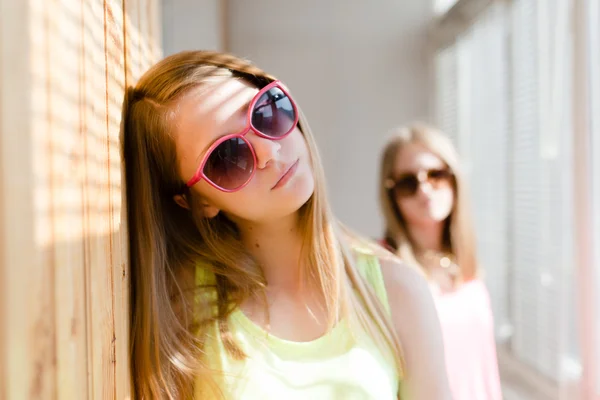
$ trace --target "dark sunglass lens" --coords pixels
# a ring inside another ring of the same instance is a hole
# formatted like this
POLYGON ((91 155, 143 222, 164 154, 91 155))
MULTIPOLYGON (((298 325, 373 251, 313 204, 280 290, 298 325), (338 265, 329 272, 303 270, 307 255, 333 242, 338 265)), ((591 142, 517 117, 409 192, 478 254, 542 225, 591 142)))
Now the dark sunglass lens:
POLYGON ((447 182, 451 181, 452 177, 452 175, 450 171, 446 170, 432 170, 428 172, 428 180, 433 184, 438 184, 447 182))
POLYGON ((208 158, 203 170, 206 177, 212 182, 223 189, 232 190, 237 188, 245 184, 251 176, 254 168, 254 160, 251 149, 246 141, 239 137, 227 140, 223 142, 212 151, 208 158))
POLYGON ((269 90, 260 96, 255 105, 253 110, 251 119, 252 125, 255 129, 267 136, 277 138, 285 135, 292 130, 296 117, 296 111, 289 97, 278 87, 274 87, 269 90))
POLYGON ((428 177, 432 179, 443 179, 448 177, 449 175, 448 171, 444 170, 431 170, 429 171, 428 172, 428 177))
POLYGON ((419 184, 417 177, 413 175, 409 175, 402 178, 397 181, 394 189, 397 195, 402 196, 411 196, 415 194, 418 188, 419 184))

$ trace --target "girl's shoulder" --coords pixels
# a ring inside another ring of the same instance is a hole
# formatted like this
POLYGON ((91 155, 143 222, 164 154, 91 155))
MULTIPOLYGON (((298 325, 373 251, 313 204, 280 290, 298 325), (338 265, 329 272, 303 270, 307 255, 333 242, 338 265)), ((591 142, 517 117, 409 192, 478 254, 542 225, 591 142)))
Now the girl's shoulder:
POLYGON ((369 255, 380 258, 385 258, 393 256, 393 251, 390 246, 388 246, 384 240, 370 238, 358 236, 353 236, 349 238, 350 246, 352 250, 356 255, 361 256, 369 255))

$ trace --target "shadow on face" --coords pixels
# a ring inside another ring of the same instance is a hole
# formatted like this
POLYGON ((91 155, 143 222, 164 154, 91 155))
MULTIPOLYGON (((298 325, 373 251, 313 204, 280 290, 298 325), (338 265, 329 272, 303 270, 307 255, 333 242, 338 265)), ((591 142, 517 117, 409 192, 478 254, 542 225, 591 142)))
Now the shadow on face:
POLYGON ((185 183, 201 168, 205 175, 190 189, 202 198, 203 214, 209 217, 224 211, 233 220, 260 223, 294 214, 307 202, 314 190, 314 177, 311 169, 310 156, 305 138, 297 126, 285 138, 277 140, 258 135, 250 126, 249 122, 256 114, 260 106, 261 117, 270 110, 261 101, 249 111, 249 107, 258 92, 257 88, 243 80, 229 77, 221 77, 188 92, 174 106, 173 135, 176 146, 181 177, 185 183), (218 175, 234 169, 223 167, 234 159, 236 166, 242 165, 255 173, 242 189, 229 192, 220 189, 217 183, 230 177, 218 175), (214 178, 210 183, 206 178, 210 176, 214 178), (208 167, 214 168, 207 174, 208 167))

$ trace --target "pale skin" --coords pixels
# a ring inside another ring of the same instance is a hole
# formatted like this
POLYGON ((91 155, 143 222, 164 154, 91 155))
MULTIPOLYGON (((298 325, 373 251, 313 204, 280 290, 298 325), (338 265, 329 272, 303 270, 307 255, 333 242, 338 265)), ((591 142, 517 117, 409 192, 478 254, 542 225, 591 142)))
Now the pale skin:
MULTIPOLYGON (((437 182, 434 186, 425 178, 427 171, 448 169, 448 167, 442 159, 423 145, 419 143, 411 143, 402 147, 397 154, 394 164, 394 176, 399 177, 409 173, 420 177, 421 182, 416 193, 410 196, 396 198, 397 205, 406 223, 409 234, 416 248, 421 251, 428 250, 442 252, 447 249, 443 249, 443 231, 445 222, 452 212, 455 202, 455 194, 454 189, 450 182, 437 182)), ((452 286, 450 279, 446 272, 437 265, 424 265, 429 270, 430 278, 444 289, 452 286)))
MULTIPOLYGON (((255 149, 257 158, 257 171, 252 181, 239 192, 225 193, 200 180, 192 189, 202 197, 201 207, 205 217, 212 218, 222 211, 237 224, 244 244, 261 266, 267 282, 267 297, 270 325, 266 326, 265 314, 259 299, 250 299, 242 305, 242 311, 257 324, 269 330, 272 335, 291 341, 311 341, 326 334, 327 316, 323 306, 322 295, 312 287, 302 286, 298 277, 303 265, 301 255, 302 235, 298 227, 298 210, 311 196, 315 187, 308 148, 302 134, 297 127, 287 138, 277 141, 262 138, 250 131, 246 137, 255 149), (285 185, 272 189, 279 179, 296 160, 300 164, 289 181, 285 185)), ((394 259, 382 260, 382 268, 390 300, 394 322, 405 352, 407 375, 402 385, 410 399, 450 399, 444 364, 443 347, 439 324, 430 292, 426 282, 420 273, 394 259)), ((207 147, 221 136, 241 131, 244 127, 248 103, 256 93, 257 89, 240 80, 222 78, 209 86, 186 95, 175 107, 175 138, 181 175, 184 181, 193 175, 207 147)), ((173 200, 186 209, 192 206, 184 196, 175 196, 173 200)))
MULTIPOLYGON (((454 206, 454 188, 448 183, 438 183, 435 187, 423 177, 416 193, 412 196, 396 198, 396 201, 400 211, 407 223, 411 238, 420 249, 426 249, 438 251, 442 251, 442 233, 445 221, 451 213, 454 206)), ((407 174, 425 175, 429 170, 440 170, 448 168, 442 159, 421 144, 417 143, 410 143, 399 150, 394 163, 394 175, 398 177, 407 174)))

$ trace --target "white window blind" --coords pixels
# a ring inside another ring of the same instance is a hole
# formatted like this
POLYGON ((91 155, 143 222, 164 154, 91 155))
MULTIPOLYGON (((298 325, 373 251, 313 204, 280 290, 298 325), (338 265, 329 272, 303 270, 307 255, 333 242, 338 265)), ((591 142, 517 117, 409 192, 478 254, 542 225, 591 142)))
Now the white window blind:
POLYGON ((560 381, 578 374, 577 313, 574 301, 573 228, 573 189, 570 105, 570 49, 568 0, 515 0, 509 3, 497 2, 478 16, 470 29, 458 38, 455 44, 438 52, 436 59, 437 82, 436 103, 437 124, 455 141, 467 170, 471 188, 480 259, 492 299, 499 338, 509 338, 515 357, 553 380, 560 381))
POLYGON ((538 174, 536 136, 538 130, 537 111, 538 107, 537 84, 536 8, 534 0, 523 0, 514 2, 511 10, 512 90, 512 144, 510 161, 512 181, 511 194, 511 240, 509 249, 512 261, 511 276, 512 317, 515 331, 512 343, 513 351, 534 366, 537 358, 537 294, 539 290, 537 270, 539 255, 537 238, 539 230, 536 202, 540 195, 538 174))
POLYGON ((513 261, 511 289, 514 326, 513 349, 518 357, 545 375, 560 381, 565 368, 573 364, 576 352, 569 327, 575 325, 571 317, 576 314, 572 300, 573 277, 574 267, 572 263, 572 178, 569 82, 569 42, 567 26, 568 10, 562 8, 562 0, 537 1, 533 0, 515 0, 512 5, 512 110, 513 114, 512 167, 512 257, 513 261))
POLYGON ((504 5, 497 4, 486 11, 470 29, 458 38, 454 45, 439 52, 436 59, 437 85, 437 125, 452 138, 460 154, 462 164, 467 174, 473 207, 475 228, 477 233, 479 259, 490 294, 495 318, 497 335, 502 339, 511 333, 508 297, 508 200, 508 182, 507 155, 509 134, 508 117, 508 61, 506 57, 506 14, 504 5))
POLYGON ((459 78, 459 103, 461 117, 459 127, 459 146, 462 158, 468 167, 475 226, 477 234, 479 259, 491 297, 497 331, 501 339, 511 332, 508 302, 508 268, 509 264, 507 248, 508 232, 508 186, 507 153, 509 141, 508 112, 508 77, 507 73, 505 7, 499 3, 485 11, 466 34, 460 39, 459 78))
POLYGON ((441 50, 436 54, 435 61, 435 74, 436 78, 435 91, 435 110, 437 125, 446 133, 455 140, 457 133, 458 116, 457 103, 457 65, 456 46, 452 45, 441 50))

